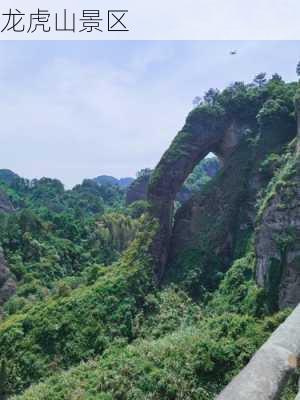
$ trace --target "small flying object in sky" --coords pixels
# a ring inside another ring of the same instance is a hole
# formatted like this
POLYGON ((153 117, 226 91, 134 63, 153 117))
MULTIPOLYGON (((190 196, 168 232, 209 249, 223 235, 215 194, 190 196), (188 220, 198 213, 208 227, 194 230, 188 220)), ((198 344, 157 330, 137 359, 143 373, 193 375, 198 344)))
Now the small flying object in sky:
POLYGON ((230 55, 236 55, 237 53, 237 52, 235 49, 234 51, 230 51, 230 55))

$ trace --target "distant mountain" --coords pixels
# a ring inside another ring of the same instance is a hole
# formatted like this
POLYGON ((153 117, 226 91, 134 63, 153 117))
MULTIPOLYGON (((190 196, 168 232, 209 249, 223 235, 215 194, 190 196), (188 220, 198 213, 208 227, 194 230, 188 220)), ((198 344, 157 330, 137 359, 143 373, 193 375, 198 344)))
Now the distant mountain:
POLYGON ((94 181, 98 184, 101 185, 106 184, 110 184, 118 186, 121 188, 126 188, 131 185, 131 184, 134 180, 134 178, 128 177, 126 177, 118 179, 112 176, 104 175, 102 175, 92 179, 94 181))
POLYGON ((10 186, 11 185, 17 180, 20 179, 19 175, 18 175, 12 171, 8 169, 0 169, 0 181, 1 181, 6 184, 10 186))

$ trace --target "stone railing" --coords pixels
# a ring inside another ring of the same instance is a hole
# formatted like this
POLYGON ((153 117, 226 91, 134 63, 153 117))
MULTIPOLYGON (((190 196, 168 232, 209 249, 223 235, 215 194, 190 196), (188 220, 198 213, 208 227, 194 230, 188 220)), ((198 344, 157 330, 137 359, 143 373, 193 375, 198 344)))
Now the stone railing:
MULTIPOLYGON (((278 400, 291 374, 299 367, 300 353, 300 306, 299 304, 289 317, 277 329, 268 340, 256 353, 247 365, 216 398, 216 400, 278 400)), ((299 393, 295 400, 300 400, 300 391, 299 393)))

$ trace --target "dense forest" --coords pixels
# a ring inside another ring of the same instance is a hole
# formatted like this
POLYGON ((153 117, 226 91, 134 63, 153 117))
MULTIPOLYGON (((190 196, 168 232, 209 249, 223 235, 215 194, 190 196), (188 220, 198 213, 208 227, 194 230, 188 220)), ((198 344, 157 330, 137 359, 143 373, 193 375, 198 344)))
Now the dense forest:
MULTIPOLYGON (((299 198, 300 182, 299 140, 297 136, 297 106, 299 102, 298 82, 285 83, 277 73, 269 79, 260 73, 251 83, 235 82, 222 91, 212 89, 197 101, 185 124, 154 171, 146 168, 138 172, 136 181, 101 178, 87 179, 67 191, 59 180, 47 178, 28 180, 8 170, 0 170, 0 399, 47 400, 91 400, 190 399, 211 400, 235 376, 300 300, 299 248, 300 244, 299 198), (222 148, 213 144, 214 154, 204 158, 185 179, 172 207, 171 230, 163 274, 156 275, 154 246, 161 224, 147 191, 167 179, 163 174, 165 165, 184 169, 183 157, 193 157, 194 143, 198 134, 213 128, 226 131, 232 120, 237 138, 231 148, 223 139, 222 148), (133 201, 127 201, 130 190, 134 194, 133 201), (142 182, 142 194, 135 189, 142 182)), ((296 389, 296 378, 291 381, 282 398, 286 400, 293 399, 296 389)))

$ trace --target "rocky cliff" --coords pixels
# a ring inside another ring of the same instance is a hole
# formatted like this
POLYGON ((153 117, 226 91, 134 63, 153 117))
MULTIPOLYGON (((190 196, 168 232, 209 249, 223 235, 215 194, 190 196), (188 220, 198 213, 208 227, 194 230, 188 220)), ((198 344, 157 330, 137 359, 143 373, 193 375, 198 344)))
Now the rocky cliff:
POLYGON ((128 188, 126 194, 126 205, 129 205, 137 201, 146 200, 147 198, 148 191, 148 187, 151 175, 150 170, 146 175, 146 173, 140 176, 135 180, 134 180, 128 188))
MULTIPOLYGON (((281 162, 286 165, 284 158, 285 146, 296 136, 296 123, 293 100, 296 85, 288 87, 290 97, 283 99, 282 94, 278 89, 283 87, 283 82, 275 78, 269 82, 270 88, 266 90, 238 86, 226 94, 224 103, 224 94, 213 104, 205 105, 195 109, 188 117, 186 123, 160 161, 152 176, 148 193, 148 199, 152 208, 152 213, 160 222, 160 230, 153 244, 153 253, 156 260, 156 272, 159 279, 164 275, 166 264, 168 267, 167 280, 173 280, 188 287, 191 293, 198 295, 207 289, 214 290, 235 259, 243 256, 257 226, 257 204, 270 193, 269 183, 276 174, 281 162), (173 221, 173 206, 175 197, 186 178, 194 167, 208 152, 214 152, 223 163, 223 171, 199 194, 194 196, 178 210, 173 221), (240 106, 241 99, 235 99, 242 94, 243 99, 248 96, 251 100, 247 109, 240 106), (256 100, 252 101, 255 94, 256 100)), ((284 213, 288 226, 297 218, 298 191, 294 192, 296 206, 291 203, 295 213, 289 217, 284 213)), ((269 248, 257 245, 258 263, 261 264, 261 254, 269 248)), ((291 253, 286 256, 293 263, 297 253, 291 253)), ((261 225, 267 227, 268 223, 266 219, 261 225)), ((274 218, 274 212, 270 211, 270 218, 274 218)), ((287 193, 284 187, 283 192, 286 197, 287 193)))
POLYGON ((266 289, 268 306, 271 311, 288 307, 295 307, 300 301, 300 158, 299 154, 300 122, 300 110, 298 105, 298 141, 295 140, 289 147, 281 160, 281 165, 270 184, 267 188, 265 198, 260 207, 256 233, 256 246, 257 262, 256 279, 259 285, 266 289))
POLYGON ((160 221, 160 230, 158 235, 153 244, 153 252, 157 262, 156 273, 159 280, 163 275, 168 256, 171 234, 172 230, 174 201, 183 184, 196 165, 211 152, 215 153, 224 164, 236 145, 246 132, 247 125, 244 124, 242 120, 235 119, 224 111, 221 107, 215 106, 211 107, 202 107, 193 111, 188 117, 183 128, 175 138, 170 147, 163 156, 151 177, 148 193, 148 198, 151 208, 153 216, 160 221))
MULTIPOLYGON (((208 157, 198 164, 192 173, 188 177, 184 183, 180 190, 176 195, 176 201, 182 204, 191 198, 192 194, 196 191, 200 191, 204 184, 206 183, 217 174, 220 168, 220 164, 216 157, 208 157)), ((140 176, 131 184, 127 190, 126 197, 126 204, 129 205, 136 201, 147 200, 148 193, 148 189, 151 178, 152 170, 147 169, 145 173, 140 176)))
POLYGON ((280 153, 293 135, 278 135, 276 140, 268 135, 247 136, 240 142, 236 149, 228 159, 222 171, 203 193, 193 196, 191 200, 177 211, 172 231, 171 242, 168 260, 169 268, 169 274, 174 275, 177 282, 186 282, 192 293, 197 294, 203 284, 206 288, 214 289, 234 260, 244 254, 255 229, 257 212, 257 202, 262 192, 267 186, 272 176, 272 169, 268 163, 269 155, 273 152, 280 153))

